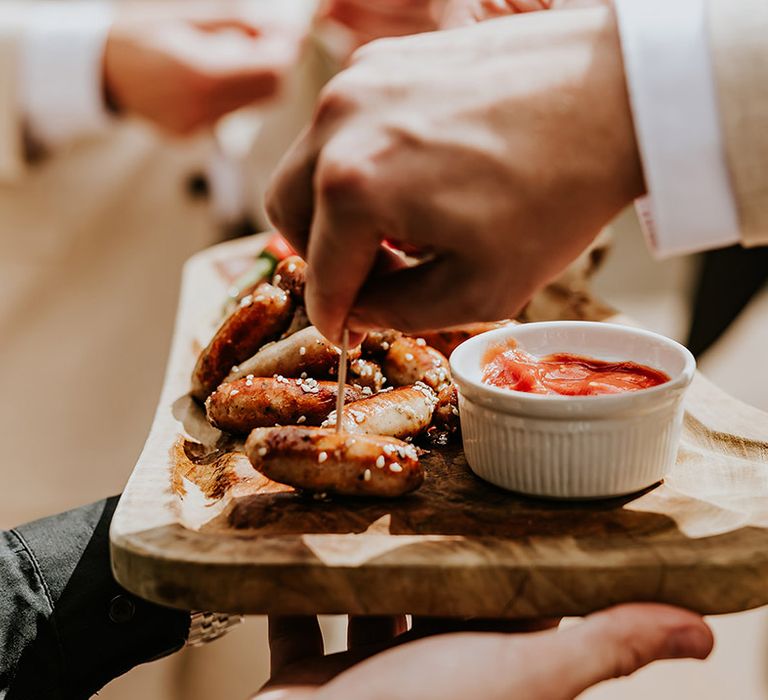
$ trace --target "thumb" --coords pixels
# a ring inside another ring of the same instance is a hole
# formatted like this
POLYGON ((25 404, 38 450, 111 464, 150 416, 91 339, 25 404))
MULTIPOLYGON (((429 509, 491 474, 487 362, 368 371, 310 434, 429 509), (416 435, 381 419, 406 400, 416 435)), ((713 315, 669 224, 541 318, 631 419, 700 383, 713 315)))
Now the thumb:
POLYGON ((531 692, 531 698, 545 697, 552 700, 571 700, 587 689, 604 680, 629 675, 656 660, 684 658, 705 659, 711 651, 714 643, 711 631, 701 617, 695 613, 661 604, 631 604, 616 607, 590 616, 574 627, 557 632, 540 634, 536 644, 525 649, 534 664, 537 658, 542 670, 540 674, 532 674, 541 684, 541 690, 548 688, 550 692, 531 692), (551 693, 552 678, 557 678, 559 687, 556 694, 551 693), (535 647, 539 644, 546 653, 537 656, 535 647))
POLYGON ((452 0, 445 9, 441 19, 441 28, 449 29, 516 14, 540 11, 549 9, 553 0, 452 0))

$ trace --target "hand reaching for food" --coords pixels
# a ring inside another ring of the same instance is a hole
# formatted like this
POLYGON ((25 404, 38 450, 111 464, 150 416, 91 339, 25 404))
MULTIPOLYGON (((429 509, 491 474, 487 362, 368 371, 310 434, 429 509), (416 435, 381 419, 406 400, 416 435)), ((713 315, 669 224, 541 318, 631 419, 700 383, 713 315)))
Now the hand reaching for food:
POLYGON ((322 636, 315 617, 270 618, 271 680, 252 700, 457 700, 480 697, 484 700, 571 700, 602 681, 631 674, 655 660, 677 658, 707 658, 713 645, 712 634, 699 615, 664 605, 631 603, 588 616, 579 624, 560 630, 534 631, 548 628, 535 622, 447 621, 414 618, 412 631, 405 632, 405 618, 351 618, 349 651, 324 657, 322 636))
POLYGON ((108 103, 117 112, 143 117, 164 130, 176 134, 187 134, 213 125, 219 118, 236 109, 274 97, 280 88, 285 75, 297 61, 304 38, 298 30, 289 26, 252 22, 232 12, 200 12, 193 7, 171 7, 172 3, 156 10, 146 4, 121 12, 107 39, 104 56, 104 88, 108 103))
POLYGON ((306 296, 308 315, 321 333, 338 343, 343 326, 360 335, 369 330, 394 327, 415 334, 464 323, 514 317, 530 298, 568 266, 614 216, 645 190, 624 77, 616 21, 611 8, 601 6, 549 12, 532 12, 451 30, 375 42, 357 52, 350 67, 325 86, 314 121, 284 159, 275 176, 266 204, 272 221, 306 259, 310 267, 306 296), (389 238, 428 254, 414 266, 376 275, 376 265, 389 238))

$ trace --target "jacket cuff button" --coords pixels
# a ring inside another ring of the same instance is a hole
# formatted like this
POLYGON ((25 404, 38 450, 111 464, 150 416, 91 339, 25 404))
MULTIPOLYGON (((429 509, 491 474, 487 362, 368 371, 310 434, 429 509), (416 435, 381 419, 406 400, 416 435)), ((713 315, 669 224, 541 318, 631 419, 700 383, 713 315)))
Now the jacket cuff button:
POLYGON ((135 604, 130 598, 124 595, 118 595, 111 600, 109 607, 109 618, 113 623, 122 624, 129 622, 134 617, 135 611, 135 604))

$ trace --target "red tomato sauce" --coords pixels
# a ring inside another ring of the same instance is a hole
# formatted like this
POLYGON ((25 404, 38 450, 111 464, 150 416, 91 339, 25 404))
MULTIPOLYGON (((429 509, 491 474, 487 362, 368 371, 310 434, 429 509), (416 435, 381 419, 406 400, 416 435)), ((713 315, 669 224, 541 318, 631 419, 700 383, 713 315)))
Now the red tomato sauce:
POLYGON ((631 362, 610 362, 567 353, 559 353, 537 357, 515 347, 494 348, 486 355, 482 378, 483 382, 495 386, 526 393, 573 396, 582 396, 614 394, 645 389, 665 383, 671 379, 665 373, 650 367, 631 362))

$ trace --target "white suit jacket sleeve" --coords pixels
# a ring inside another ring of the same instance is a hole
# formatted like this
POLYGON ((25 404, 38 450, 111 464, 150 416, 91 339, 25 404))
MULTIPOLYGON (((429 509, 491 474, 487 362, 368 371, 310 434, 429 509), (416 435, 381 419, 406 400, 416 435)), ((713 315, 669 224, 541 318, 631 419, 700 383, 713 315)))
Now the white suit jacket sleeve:
POLYGON ((652 248, 660 256, 687 253, 730 245, 739 242, 739 222, 727 164, 716 91, 704 0, 616 0, 615 4, 619 25, 628 89, 649 195, 639 203, 638 210, 652 248))
POLYGON ((102 68, 104 46, 110 23, 109 3, 98 1, 57 3, 4 0, 0 4, 0 181, 18 177, 24 170, 24 147, 26 137, 51 152, 80 138, 102 131, 110 122, 103 101, 102 68))
POLYGON ((50 151, 105 129, 109 123, 103 92, 103 55, 111 19, 110 5, 100 0, 80 1, 68 0, 64 2, 30 2, 24 13, 24 27, 21 39, 19 64, 20 106, 30 137, 50 151))
POLYGON ((661 255, 698 251, 739 242, 745 246, 768 245, 768 39, 768 1, 758 0, 615 0, 633 115, 650 197, 640 211, 650 231, 653 248, 661 255))
POLYGON ((768 2, 764 0, 705 0, 707 11, 707 26, 712 56, 714 79, 720 112, 724 147, 738 212, 742 244, 746 246, 768 245, 768 2))

